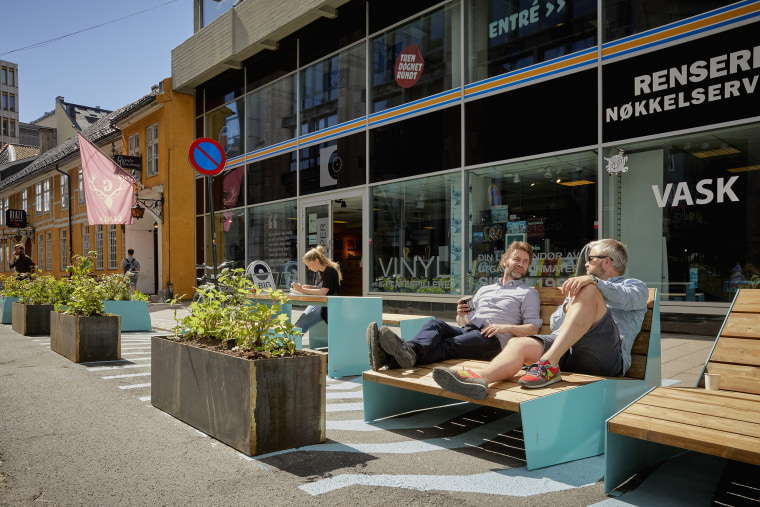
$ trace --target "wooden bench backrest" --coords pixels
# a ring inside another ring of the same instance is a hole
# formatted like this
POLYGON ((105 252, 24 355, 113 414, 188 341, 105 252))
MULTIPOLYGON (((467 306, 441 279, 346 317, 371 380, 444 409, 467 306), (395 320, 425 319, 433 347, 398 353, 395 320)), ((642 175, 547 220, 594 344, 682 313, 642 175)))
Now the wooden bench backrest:
MULTIPOLYGON (((645 378, 647 358, 653 311, 655 296, 655 289, 650 287, 646 314, 642 324, 642 328, 635 340, 631 352, 632 362, 630 368, 626 373, 626 377, 641 379, 645 378)), ((538 290, 541 302, 541 309, 540 313, 543 321, 539 334, 550 334, 550 317, 560 304, 564 302, 565 298, 560 289, 556 287, 539 287, 538 290)))
MULTIPOLYGON (((760 394, 760 289, 740 289, 736 296, 733 304, 714 346, 705 368, 707 372, 720 374, 720 389, 747 393, 760 394)), ((700 380, 700 386, 704 386, 703 376, 700 380)))

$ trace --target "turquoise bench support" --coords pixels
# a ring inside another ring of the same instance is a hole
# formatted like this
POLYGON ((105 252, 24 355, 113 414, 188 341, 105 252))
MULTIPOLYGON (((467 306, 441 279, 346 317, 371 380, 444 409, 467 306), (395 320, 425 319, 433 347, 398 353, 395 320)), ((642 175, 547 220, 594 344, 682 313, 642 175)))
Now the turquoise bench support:
POLYGON ((407 341, 412 339, 428 321, 433 319, 430 317, 421 317, 417 319, 407 319, 400 321, 399 325, 401 337, 407 341))
MULTIPOLYGON (((369 368, 369 352, 366 340, 366 330, 370 322, 382 322, 382 299, 377 297, 329 296, 326 303, 321 302, 306 302, 298 304, 323 306, 326 304, 328 309, 328 324, 322 322, 312 327, 309 331, 309 347, 313 349, 328 347, 328 377, 334 378, 346 376, 359 375, 369 368)), ((293 301, 282 306, 282 311, 291 315, 293 301)), ((269 304, 268 300, 260 299, 264 303, 269 304)))
POLYGON ((122 301, 106 300, 104 303, 104 312, 107 313, 121 316, 121 332, 144 331, 152 331, 152 324, 150 315, 146 301, 122 301))
POLYGON ((369 368, 369 351, 366 341, 366 330, 371 322, 382 322, 382 299, 377 297, 356 297, 330 296, 328 300, 328 377, 333 378, 360 374, 369 368))
MULTIPOLYGON (((614 489, 639 471, 684 452, 683 449, 638 439, 617 434, 606 431, 608 420, 617 415, 617 411, 605 421, 605 461, 604 492, 609 495, 616 496, 614 489)), ((618 412, 623 410, 628 407, 623 407, 618 412)))
POLYGON ((328 327, 326 323, 322 321, 312 327, 309 331, 309 347, 312 349, 318 349, 328 347, 328 327))
POLYGON ((370 422, 375 420, 416 410, 437 407, 459 403, 463 403, 462 401, 407 389, 378 383, 365 381, 362 388, 364 408, 364 421, 370 422))
POLYGON ((0 323, 5 324, 12 324, 12 309, 13 303, 18 301, 19 297, 13 297, 10 296, 1 298, 2 302, 0 304, 0 323))

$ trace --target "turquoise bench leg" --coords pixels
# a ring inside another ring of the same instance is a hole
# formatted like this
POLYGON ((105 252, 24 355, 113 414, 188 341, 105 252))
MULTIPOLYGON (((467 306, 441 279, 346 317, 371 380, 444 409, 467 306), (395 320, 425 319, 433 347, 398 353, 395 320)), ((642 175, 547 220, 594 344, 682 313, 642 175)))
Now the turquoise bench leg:
POLYGON ((314 349, 328 347, 328 328, 327 324, 322 321, 315 325, 308 331, 309 337, 309 348, 314 349))
POLYGON ((521 403, 520 410, 522 421, 527 467, 530 470, 597 455, 604 453, 604 421, 611 411, 605 410, 605 381, 599 381, 521 403))
POLYGON ((423 317, 418 319, 414 319, 402 320, 399 324, 401 336, 404 339, 408 341, 412 339, 418 333, 425 323, 433 319, 430 317, 423 317))
POLYGON ((366 330, 371 322, 382 322, 382 299, 378 297, 348 297, 336 296, 328 298, 328 376, 332 378, 355 375, 359 375, 364 371, 369 369, 369 352, 366 340, 366 330))
POLYGON ((604 494, 616 496, 613 490, 638 472, 657 463, 670 458, 685 451, 678 448, 612 433, 606 431, 606 446, 604 484, 604 494))
POLYGON ((364 420, 367 422, 411 411, 448 405, 463 402, 448 398, 414 391, 369 381, 363 381, 363 388, 364 420))

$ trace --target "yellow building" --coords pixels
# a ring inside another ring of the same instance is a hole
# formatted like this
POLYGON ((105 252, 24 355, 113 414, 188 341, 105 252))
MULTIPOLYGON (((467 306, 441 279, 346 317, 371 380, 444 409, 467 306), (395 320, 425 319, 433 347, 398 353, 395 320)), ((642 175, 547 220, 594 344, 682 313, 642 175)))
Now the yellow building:
POLYGON ((194 171, 188 161, 188 151, 193 139, 193 118, 194 96, 172 92, 171 79, 167 79, 159 85, 154 103, 144 105, 112 122, 121 132, 123 154, 142 157, 142 170, 133 172, 138 178, 137 207, 144 209, 142 218, 136 218, 134 224, 125 226, 125 249, 133 248, 141 266, 141 274, 138 280, 138 291, 167 297, 168 288, 173 287, 174 293, 191 295, 195 280, 195 257, 193 245, 194 218, 194 171), (149 271, 154 276, 145 276, 149 271))
POLYGON ((172 287, 177 294, 191 294, 194 283, 194 257, 192 232, 194 228, 193 189, 193 171, 186 158, 192 139, 193 96, 172 92, 171 79, 166 79, 146 96, 109 114, 82 130, 82 134, 108 156, 131 155, 141 169, 130 170, 139 179, 136 188, 136 208, 144 208, 144 214, 131 225, 92 225, 87 222, 86 203, 77 136, 40 155, 31 163, 22 168, 0 166, 0 214, 2 218, 2 240, 0 244, 0 269, 6 273, 14 243, 22 243, 40 270, 58 277, 63 276, 72 256, 90 251, 98 252, 95 273, 102 274, 121 272, 119 266, 128 248, 133 248, 141 266, 138 290, 165 300, 172 287), (30 224, 24 228, 11 228, 5 222, 5 209, 25 210, 30 224))

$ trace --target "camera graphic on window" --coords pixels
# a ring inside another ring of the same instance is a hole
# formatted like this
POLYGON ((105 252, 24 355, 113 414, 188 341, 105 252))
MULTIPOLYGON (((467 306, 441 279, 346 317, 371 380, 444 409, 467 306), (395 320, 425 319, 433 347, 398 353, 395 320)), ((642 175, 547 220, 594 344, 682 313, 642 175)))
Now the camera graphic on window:
POLYGON ((335 185, 338 183, 337 178, 339 172, 341 171, 343 163, 337 152, 337 145, 320 148, 320 187, 335 185))

